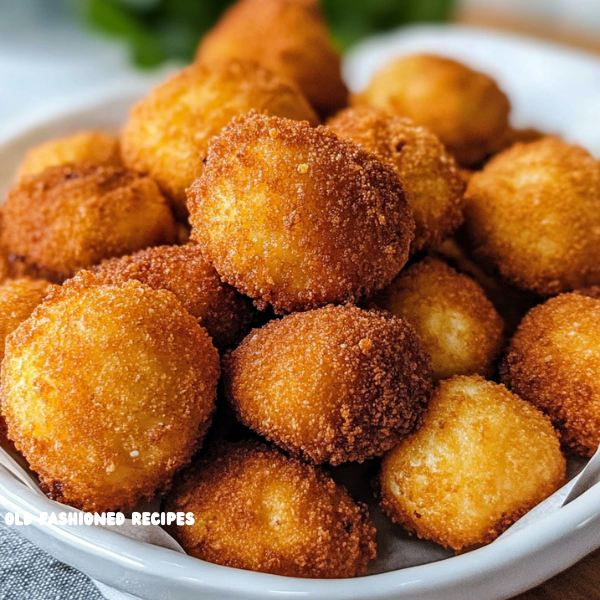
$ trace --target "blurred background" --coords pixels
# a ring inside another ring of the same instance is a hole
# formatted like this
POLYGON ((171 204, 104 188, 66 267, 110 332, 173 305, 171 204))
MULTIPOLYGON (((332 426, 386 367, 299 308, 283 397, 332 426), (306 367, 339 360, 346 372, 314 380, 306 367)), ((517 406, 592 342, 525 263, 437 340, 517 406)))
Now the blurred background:
MULTIPOLYGON (((0 0, 0 115, 0 132, 39 107, 41 97, 46 110, 67 96, 89 92, 133 78, 148 80, 160 79, 169 68, 190 60, 199 39, 233 0, 0 0)), ((342 52, 366 36, 412 23, 435 22, 453 22, 524 33, 600 53, 600 0, 321 0, 335 41, 342 52)))

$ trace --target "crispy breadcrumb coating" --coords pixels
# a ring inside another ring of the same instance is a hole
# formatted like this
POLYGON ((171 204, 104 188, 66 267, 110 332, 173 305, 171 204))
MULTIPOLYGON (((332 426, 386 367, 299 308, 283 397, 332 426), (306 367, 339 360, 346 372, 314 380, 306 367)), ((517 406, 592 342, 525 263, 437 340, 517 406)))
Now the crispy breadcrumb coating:
POLYGON ((205 258, 196 244, 188 244, 184 246, 164 246, 147 249, 132 255, 108 260, 92 269, 103 283, 120 284, 133 278, 155 289, 165 289, 171 291, 180 301, 186 310, 192 314, 208 332, 217 348, 223 350, 238 343, 249 332, 254 316, 254 312, 250 300, 240 294, 229 285, 222 283, 213 267, 205 258))
POLYGON ((277 312, 312 309, 333 302, 354 301, 387 285, 407 261, 414 223, 399 180, 393 170, 351 142, 339 139, 328 127, 311 128, 308 124, 274 117, 253 114, 233 120, 211 144, 203 175, 189 190, 189 205, 193 239, 197 240, 223 279, 254 299, 261 310, 271 304, 277 312))
POLYGON ((467 188, 466 231, 475 257, 490 268, 497 269, 503 278, 522 288, 546 296, 600 283, 600 163, 582 148, 566 144, 555 138, 546 138, 527 144, 516 144, 490 161, 481 172, 474 174, 467 188))
POLYGON ((53 290, 26 321, 7 338, 5 359, 2 365, 1 409, 8 427, 8 436, 38 474, 43 490, 53 499, 87 511, 129 510, 138 503, 168 489, 174 473, 188 463, 201 442, 210 422, 219 372, 218 354, 206 332, 169 291, 152 289, 136 281, 128 281, 121 286, 99 285, 92 273, 82 271, 76 278, 53 290))
POLYGON ((135 171, 150 175, 173 202, 177 215, 181 218, 187 217, 186 190, 201 174, 209 143, 234 116, 246 114, 253 108, 259 112, 297 120, 307 120, 314 124, 318 124, 318 118, 300 91, 293 83, 283 79, 250 61, 228 61, 188 67, 154 90, 132 109, 121 138, 123 162, 135 171))
POLYGON ((510 130, 508 120, 510 109, 509 100, 491 77, 450 59, 434 55, 420 54, 396 58, 386 64, 375 74, 366 90, 355 98, 355 102, 386 110, 399 116, 406 116, 434 132, 462 166, 468 167, 476 165, 490 155, 504 147, 510 130))
POLYGON ((25 176, 40 173, 47 168, 71 163, 88 162, 99 164, 109 164, 115 166, 122 166, 119 142, 117 137, 102 131, 91 130, 77 132, 67 136, 45 142, 29 149, 18 169, 17 175, 19 179, 25 176))
POLYGON ((330 36, 319 3, 315 0, 240 0, 226 12, 217 25, 201 41, 197 54, 197 61, 209 65, 224 58, 251 59, 260 63, 287 79, 295 81, 317 112, 323 115, 331 114, 347 105, 348 91, 341 78, 340 56, 331 43, 330 36))
POLYGON ((336 484, 324 471, 285 455, 277 450, 254 442, 219 445, 198 464, 186 471, 166 501, 166 511, 193 512, 195 521, 193 525, 171 526, 169 531, 189 554, 203 560, 232 567, 294 577, 325 578, 347 578, 364 574, 368 564, 376 555, 375 530, 370 520, 366 506, 353 501, 344 488, 336 484))
POLYGON ((401 524, 410 532, 457 551, 476 545, 489 543, 532 508, 561 487, 565 482, 566 462, 561 452, 558 438, 548 418, 502 386, 475 376, 443 380, 433 396, 420 430, 403 441, 386 456, 382 463, 380 482, 382 508, 394 521, 401 524))
POLYGON ((176 234, 175 223, 168 204, 153 181, 122 168, 88 163, 76 163, 47 169, 39 174, 26 177, 12 187, 2 208, 2 245, 6 248, 17 275, 19 262, 25 274, 30 273, 60 283, 82 269, 109 257, 123 255, 150 246, 174 242, 176 234))
POLYGON ((504 345, 503 321, 481 287, 470 277, 455 270, 444 262, 436 258, 428 257, 404 270, 390 285, 373 298, 373 303, 408 321, 422 341, 424 349, 431 355, 435 380, 450 378, 454 375, 492 375, 493 365, 504 345))
POLYGON ((366 311, 351 305, 345 305, 292 314, 252 332, 237 349, 225 357, 223 367, 225 392, 241 421, 252 429, 293 454, 306 457, 317 463, 328 462, 335 465, 348 461, 361 461, 383 454, 419 425, 432 388, 430 361, 414 331, 406 322, 384 311, 366 311))
POLYGON ((585 456, 592 456, 600 444, 600 298, 591 294, 594 290, 583 293, 562 294, 534 308, 526 315, 511 342, 502 369, 502 379, 513 391, 548 414, 561 436, 563 443, 576 453, 585 456))
POLYGON ((369 107, 357 107, 344 110, 328 121, 327 125, 335 131, 338 136, 351 140, 376 156, 383 162, 392 166, 400 178, 415 220, 415 237, 411 246, 411 254, 435 246, 457 229, 463 223, 464 191, 466 186, 454 160, 435 135, 425 128, 417 125, 409 119, 398 117, 369 107))

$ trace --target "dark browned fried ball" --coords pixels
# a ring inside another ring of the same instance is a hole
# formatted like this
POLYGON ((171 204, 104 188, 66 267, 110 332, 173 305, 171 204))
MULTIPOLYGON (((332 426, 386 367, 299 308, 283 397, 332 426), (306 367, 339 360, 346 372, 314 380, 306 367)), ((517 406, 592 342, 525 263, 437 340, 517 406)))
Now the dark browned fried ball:
POLYGON ((600 298, 593 296, 574 293, 560 295, 534 308, 526 315, 511 342, 502 369, 502 380, 516 393, 548 414, 560 433, 563 443, 578 454, 591 457, 600 445, 600 298))
POLYGON ((339 55, 333 46, 318 0, 241 0, 228 10, 217 25, 201 41, 197 54, 197 61, 209 65, 224 58, 251 59, 263 64, 275 72, 297 84, 319 114, 327 115, 333 113, 346 105, 348 93, 341 76, 339 55))
POLYGON ((415 220, 415 237, 411 246, 411 253, 432 247, 454 232, 463 222, 464 195, 465 184, 454 160, 435 135, 425 128, 417 125, 409 119, 398 117, 369 107, 357 107, 344 110, 328 121, 327 125, 340 137, 350 139, 378 157, 381 161, 392 166, 400 178, 415 220))
POLYGON ((176 235, 175 223, 167 201, 153 181, 123 168, 89 163, 74 163, 47 169, 41 173, 24 178, 11 189, 2 208, 2 244, 6 249, 17 272, 20 264, 24 273, 32 273, 60 284, 81 269, 97 263, 106 258, 127 254, 146 247, 174 242, 176 235))
POLYGON ((372 299, 375 304, 408 321, 415 330, 432 359, 434 378, 439 380, 458 375, 492 375, 493 365, 504 345, 503 321, 482 289, 471 277, 458 272, 441 260, 429 257, 405 269, 390 285, 372 299))
POLYGON ((67 136, 45 142, 29 149, 18 169, 18 178, 29 175, 40 173, 47 168, 71 163, 86 162, 92 162, 98 164, 109 164, 115 166, 121 166, 119 139, 115 136, 102 131, 91 130, 77 132, 67 136))
POLYGON ((318 118, 299 89, 291 82, 283 79, 255 63, 246 61, 220 61, 206 65, 197 65, 186 68, 153 91, 133 108, 123 131, 121 141, 124 164, 136 171, 150 175, 173 202, 177 215, 182 219, 187 216, 186 190, 202 172, 209 142, 234 116, 246 114, 253 108, 259 112, 299 120, 307 120, 316 125, 318 118))
POLYGON ((516 144, 490 161, 482 171, 473 175, 467 189, 466 232, 474 254, 486 267, 499 271, 502 277, 521 288, 546 296, 600 283, 600 163, 585 150, 553 138, 545 138, 528 144, 516 144))
POLYGON ((253 114, 233 120, 211 144, 203 175, 189 190, 189 205, 193 239, 197 240, 223 279, 254 299, 261 310, 270 303, 277 312, 312 309, 329 303, 353 301, 387 285, 407 261, 414 223, 399 180, 393 170, 351 142, 339 139, 330 129, 284 119, 253 114))
POLYGON ((383 459, 380 479, 381 503, 385 513, 412 533, 458 551, 472 546, 491 542, 518 519, 564 484, 566 465, 557 436, 548 418, 504 387, 475 376, 454 378, 441 382, 432 398, 422 428, 404 440, 383 459))
POLYGON ((142 500, 168 489, 174 473, 188 463, 200 444, 210 422, 219 372, 218 354, 206 332, 169 291, 152 289, 136 281, 129 281, 120 286, 99 284, 91 273, 82 271, 77 277, 52 291, 27 320, 7 338, 5 358, 2 367, 1 410, 8 427, 8 436, 38 474, 44 491, 55 500, 89 511, 129 510, 142 500))
POLYGON ((191 512, 194 516, 194 525, 171 526, 170 531, 188 554, 207 561, 232 567, 294 577, 327 578, 344 578, 362 575, 376 554, 375 533, 365 506, 354 502, 346 491, 321 470, 261 444, 248 442, 218 446, 198 464, 184 474, 166 501, 166 510, 176 512, 191 512))
POLYGON ((143 250, 133 255, 108 260, 93 269, 102 283, 121 284, 128 280, 135 279, 155 289, 165 289, 171 291, 208 332, 217 348, 223 350, 238 343, 248 332, 253 321, 254 313, 250 300, 240 294, 229 285, 222 283, 213 267, 205 258, 196 244, 188 244, 184 246, 163 246, 143 250))
POLYGON ((488 156, 504 147, 510 130, 508 120, 510 109, 509 100, 491 77, 445 57, 425 54, 397 57, 385 65, 376 73, 366 90, 355 99, 357 103, 380 108, 397 115, 409 117, 417 123, 427 127, 436 134, 461 165, 467 167, 476 165, 488 156))
POLYGON ((418 426, 432 388, 430 361, 414 331, 406 322, 384 311, 366 311, 351 305, 345 305, 292 314, 252 332, 236 350, 226 356, 223 364, 225 391, 239 418, 246 425, 293 454, 309 458, 316 463, 330 462, 335 465, 348 461, 361 461, 381 455, 418 426))

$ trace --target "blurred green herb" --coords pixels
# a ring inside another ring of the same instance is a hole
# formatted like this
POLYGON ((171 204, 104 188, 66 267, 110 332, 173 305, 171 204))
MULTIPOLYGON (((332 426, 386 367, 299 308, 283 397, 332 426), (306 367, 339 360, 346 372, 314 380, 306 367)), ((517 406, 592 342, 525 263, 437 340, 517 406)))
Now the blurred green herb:
MULTIPOLYGON (((130 45, 135 63, 144 67, 155 66, 168 59, 188 61, 192 58, 199 39, 216 21, 233 0, 84 0, 84 18, 96 28, 108 34, 125 39, 130 45)), ((392 29, 402 24, 418 22, 437 22, 447 20, 455 0, 322 0, 322 4, 330 25, 333 36, 339 46, 343 50, 367 35, 392 29)))

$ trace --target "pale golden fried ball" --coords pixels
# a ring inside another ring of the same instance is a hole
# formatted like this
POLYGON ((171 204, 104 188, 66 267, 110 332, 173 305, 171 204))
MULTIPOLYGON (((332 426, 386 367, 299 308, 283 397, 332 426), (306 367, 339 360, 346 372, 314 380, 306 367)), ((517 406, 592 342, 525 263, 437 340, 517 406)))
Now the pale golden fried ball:
POLYGON ((92 130, 82 131, 60 138, 47 141, 32 148, 28 151, 18 169, 18 178, 39 173, 50 167, 79 162, 92 162, 98 164, 109 164, 115 166, 122 166, 120 152, 119 141, 117 137, 102 131, 92 130))
POLYGON ((339 139, 330 129, 284 119, 253 114, 233 120, 211 144, 203 175, 189 190, 189 204, 192 236, 201 246, 223 279, 254 299, 261 310, 270 303, 278 313, 309 309, 335 302, 353 301, 387 285, 407 261, 414 223, 399 180, 394 171, 351 142, 339 139))
POLYGON ((315 125, 319 120, 297 86, 253 63, 245 61, 228 61, 188 67, 157 88, 133 108, 122 133, 121 143, 124 164, 134 170, 151 176, 171 199, 179 218, 187 217, 186 190, 201 174, 209 142, 234 116, 245 114, 253 109, 259 112, 297 120, 306 120, 315 125))
POLYGON ((526 315, 511 342, 502 369, 502 380, 516 393, 548 414, 561 436, 563 443, 576 453, 585 456, 592 456, 600 444, 600 298, 576 293, 559 295, 534 308, 526 315))
POLYGON ((120 167, 87 163, 75 163, 67 165, 49 168, 39 174, 25 177, 10 190, 6 202, 2 207, 2 244, 9 254, 12 262, 11 268, 35 275, 60 283, 82 269, 109 257, 127 254, 146 247, 174 242, 176 237, 175 223, 167 201, 152 180, 120 167))
POLYGON ((500 154, 487 164, 483 171, 474 174, 467 188, 466 231, 474 256, 489 268, 497 270, 503 278, 523 289, 543 295, 553 295, 600 282, 600 163, 582 148, 569 145, 555 138, 545 138, 529 144, 517 144, 500 154))
POLYGON ((218 354, 206 332, 169 291, 152 289, 136 281, 127 282, 121 286, 99 285, 92 273, 82 271, 75 279, 54 290, 23 324, 7 338, 5 359, 2 365, 1 409, 8 426, 8 436, 39 476, 44 491, 53 499, 87 511, 129 510, 139 502, 169 488, 173 474, 189 462, 207 430, 213 409, 219 366, 218 354))
POLYGON ((197 60, 207 65, 224 58, 251 59, 263 64, 286 79, 295 81, 317 112, 323 115, 331 114, 346 105, 348 93, 341 77, 340 56, 332 45, 326 23, 317 0, 241 0, 228 10, 217 25, 202 40, 197 53, 197 60))
POLYGON ((423 54, 395 58, 376 73, 366 90, 355 98, 355 102, 386 110, 396 115, 409 117, 417 123, 427 127, 436 134, 462 166, 476 165, 493 153, 504 147, 510 130, 508 120, 510 109, 509 100, 492 78, 453 60, 439 56, 423 54))
POLYGON ((223 364, 225 392, 241 422, 294 455, 307 457, 316 463, 328 462, 334 465, 349 461, 362 461, 381 455, 418 426, 432 388, 430 361, 415 333, 406 322, 384 311, 366 311, 351 305, 345 305, 292 314, 252 332, 236 350, 226 356, 223 364))
POLYGON ((317 578, 344 578, 362 575, 376 554, 375 533, 365 506, 354 502, 346 491, 321 470, 254 441, 217 446, 201 462, 185 473, 166 501, 166 510, 176 512, 193 512, 195 521, 193 525, 171 526, 170 531, 188 554, 207 561, 227 566, 285 576, 317 578))
POLYGON ((239 342, 248 332, 255 315, 250 300, 240 294, 229 285, 222 283, 213 267, 205 258, 196 244, 188 244, 184 246, 162 246, 143 250, 130 256, 110 259, 93 269, 100 280, 105 283, 120 284, 133 279, 137 280, 155 289, 165 289, 171 291, 180 301, 186 310, 192 314, 208 332, 217 348, 223 350, 239 342))
POLYGON ((411 254, 436 245, 456 230, 463 222, 464 195, 465 185, 455 161, 435 135, 425 128, 417 125, 409 119, 398 117, 369 107, 357 107, 344 110, 328 121, 327 125, 340 137, 350 139, 378 157, 383 162, 392 166, 400 178, 415 220, 415 237, 411 246, 411 254))
POLYGON ((398 445, 383 459, 380 478, 381 506, 388 515, 412 533, 458 551, 474 545, 489 543, 532 508, 561 487, 565 483, 566 466, 557 435, 547 417, 504 387, 476 376, 464 377, 458 376, 440 383, 431 401, 421 428, 398 445))
POLYGON ((481 287, 470 277, 457 271, 439 259, 428 257, 404 270, 393 282, 372 300, 375 304, 408 321, 415 330, 432 360, 434 378, 439 380, 458 375, 492 375, 494 362, 503 348, 503 321, 481 287))

